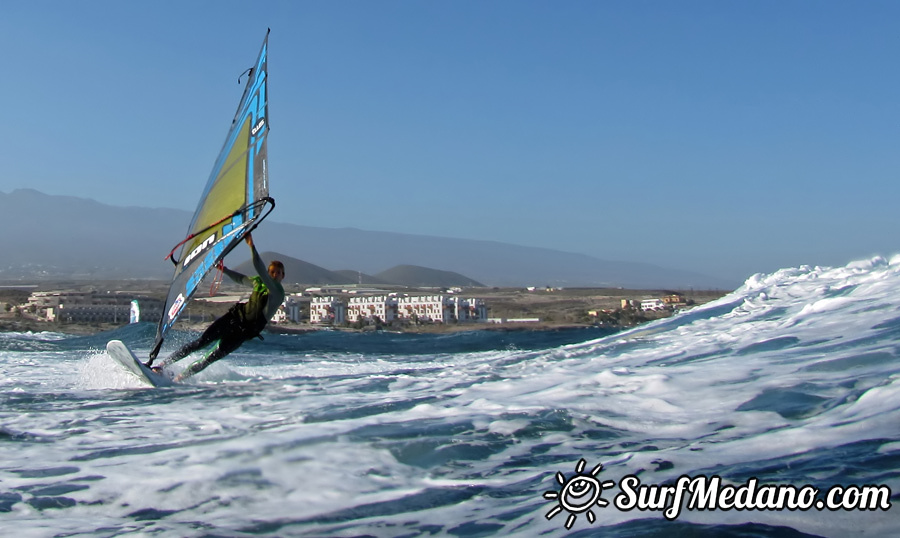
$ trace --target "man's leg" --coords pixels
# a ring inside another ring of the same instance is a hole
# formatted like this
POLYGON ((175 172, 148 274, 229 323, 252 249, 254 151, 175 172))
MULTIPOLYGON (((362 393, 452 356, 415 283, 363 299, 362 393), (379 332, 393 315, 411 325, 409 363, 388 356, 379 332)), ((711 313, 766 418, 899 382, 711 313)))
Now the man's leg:
POLYGON ((214 341, 222 338, 233 330, 233 320, 230 312, 215 320, 196 340, 191 341, 162 361, 157 367, 161 369, 168 365, 180 360, 194 352, 207 346, 214 341))
POLYGON ((201 360, 196 361, 175 378, 175 381, 181 381, 198 373, 213 363, 229 354, 238 348, 244 341, 242 337, 238 335, 230 335, 228 337, 221 339, 209 354, 201 360))

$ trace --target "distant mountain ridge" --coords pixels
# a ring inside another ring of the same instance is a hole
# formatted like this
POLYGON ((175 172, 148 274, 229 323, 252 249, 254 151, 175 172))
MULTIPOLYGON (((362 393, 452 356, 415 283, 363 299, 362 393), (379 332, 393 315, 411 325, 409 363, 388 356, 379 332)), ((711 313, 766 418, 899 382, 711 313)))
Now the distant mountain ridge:
MULTIPOLYGON (((396 266, 411 265, 459 274, 489 286, 503 286, 622 287, 642 289, 676 288, 733 289, 737 284, 697 273, 662 268, 651 264, 605 261, 585 255, 490 241, 458 239, 352 229, 322 228, 281 223, 270 218, 253 234, 257 244, 322 268, 339 267, 346 271, 375 276, 396 266)), ((185 236, 191 215, 188 211, 154 208, 109 206, 89 199, 44 194, 30 189, 20 189, 8 194, 0 192, 0 214, 11 227, 0 236, 0 279, 40 278, 108 279, 137 278, 171 278, 173 265, 162 258, 185 236)), ((250 257, 241 245, 227 259, 231 266, 250 257)))
POLYGON ((484 287, 484 284, 455 272, 439 270, 406 264, 397 266, 377 274, 376 277, 387 282, 413 287, 484 287))
MULTIPOLYGON (((349 283, 344 275, 298 259, 279 253, 265 251, 259 255, 267 266, 272 261, 277 259, 285 265, 285 284, 294 283, 312 285, 344 284, 349 283)), ((235 270, 247 275, 257 274, 250 259, 234 267, 235 270)))

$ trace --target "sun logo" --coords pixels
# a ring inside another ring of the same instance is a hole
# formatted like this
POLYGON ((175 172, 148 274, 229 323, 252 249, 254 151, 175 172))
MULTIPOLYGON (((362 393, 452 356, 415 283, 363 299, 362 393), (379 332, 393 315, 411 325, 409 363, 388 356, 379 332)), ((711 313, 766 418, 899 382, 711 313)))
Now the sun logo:
POLYGON ((602 469, 602 463, 597 465, 588 473, 583 473, 587 462, 581 458, 575 468, 575 473, 569 480, 560 472, 556 472, 556 479, 563 488, 559 491, 546 491, 542 497, 549 500, 557 500, 558 504, 549 511, 545 517, 549 520, 564 510, 569 511, 569 516, 566 521, 565 528, 570 531, 579 513, 585 512, 588 520, 592 525, 597 518, 591 509, 594 505, 602 507, 608 506, 609 502, 601 498, 602 490, 616 485, 614 481, 601 482, 595 477, 602 469))

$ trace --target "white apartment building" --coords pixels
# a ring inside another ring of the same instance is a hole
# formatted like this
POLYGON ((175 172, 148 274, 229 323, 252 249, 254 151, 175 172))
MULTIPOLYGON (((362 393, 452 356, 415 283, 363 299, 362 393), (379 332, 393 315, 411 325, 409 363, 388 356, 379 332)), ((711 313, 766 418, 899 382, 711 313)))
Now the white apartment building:
POLYGON ((134 299, 138 301, 142 319, 153 321, 158 320, 162 315, 163 301, 127 292, 65 291, 52 291, 50 292, 34 292, 30 297, 25 307, 47 321, 125 323, 130 322, 131 304, 134 299))
POLYGON ((347 307, 346 320, 351 323, 361 320, 370 320, 376 317, 385 323, 389 323, 398 318, 398 299, 392 296, 379 295, 377 296, 359 296, 350 298, 347 307))
POLYGON ((456 319, 456 310, 455 297, 450 297, 442 295, 434 296, 413 296, 401 297, 397 299, 398 315, 399 319, 428 321, 440 323, 446 323, 456 319))
POLYGON ((487 307, 483 299, 438 295, 429 296, 413 296, 401 297, 397 299, 398 319, 410 320, 414 319, 439 323, 486 321, 488 316, 487 307))
POLYGON ((641 301, 640 309, 645 311, 656 310, 662 310, 665 306, 662 300, 658 299, 646 299, 641 301))
POLYGON ((321 297, 312 297, 310 305, 310 323, 317 324, 332 323, 330 324, 341 325, 346 322, 347 314, 346 306, 341 300, 334 296, 323 296, 321 297))
POLYGON ((450 298, 456 320, 460 322, 483 322, 487 320, 488 316, 487 307, 483 299, 469 298, 462 298, 455 297, 450 298))
POLYGON ((286 297, 282 304, 274 315, 271 321, 274 323, 284 323, 288 321, 295 322, 301 322, 301 298, 295 295, 291 295, 286 297))
POLYGON ((314 324, 329 324, 340 325, 379 318, 383 323, 415 320, 438 323, 461 322, 486 322, 488 318, 488 309, 483 299, 454 297, 442 295, 420 296, 398 296, 390 293, 389 295, 377 295, 355 296, 347 298, 332 295, 311 297, 309 308, 309 323, 314 324))
POLYGON ((61 304, 57 309, 53 307, 48 307, 46 314, 46 321, 60 321, 65 323, 78 322, 126 323, 130 322, 131 304, 126 305, 97 304, 89 305, 69 305, 61 304))
POLYGON ((25 307, 39 314, 43 314, 48 309, 58 310, 60 305, 68 304, 72 306, 79 305, 90 305, 94 304, 95 291, 51 291, 49 292, 33 292, 25 305, 25 307))

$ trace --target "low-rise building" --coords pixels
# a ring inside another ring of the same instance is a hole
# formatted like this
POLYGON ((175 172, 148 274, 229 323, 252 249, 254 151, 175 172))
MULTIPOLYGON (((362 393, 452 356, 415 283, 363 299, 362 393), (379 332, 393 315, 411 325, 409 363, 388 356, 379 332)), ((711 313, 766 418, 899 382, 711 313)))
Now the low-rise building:
POLYGON ((428 321, 438 323, 445 323, 449 322, 455 318, 455 305, 451 298, 443 295, 429 295, 427 296, 411 296, 401 297, 397 299, 398 312, 398 318, 413 321, 428 321))
POLYGON ((665 303, 661 300, 657 298, 652 299, 646 299, 641 301, 640 308, 641 310, 646 311, 661 310, 665 308, 665 303))
POLYGON ((682 295, 678 294, 671 294, 663 297, 662 300, 666 305, 673 306, 680 306, 688 304, 686 300, 682 295))
POLYGON ((286 297, 282 304, 272 318, 272 322, 277 324, 279 323, 292 322, 297 323, 302 320, 302 303, 304 302, 301 296, 294 294, 286 297))
POLYGON ((378 295, 374 296, 356 296, 349 299, 347 306, 347 312, 346 317, 348 322, 353 323, 360 321, 371 321, 377 319, 385 323, 390 323, 397 319, 398 313, 398 301, 396 297, 385 295, 378 295))
POLYGON ((127 323, 131 320, 133 307, 140 311, 140 319, 144 321, 157 321, 161 318, 163 305, 162 301, 144 295, 127 292, 61 291, 51 291, 49 292, 33 292, 25 306, 26 310, 34 313, 37 317, 48 321, 77 322, 127 323), (136 301, 137 307, 131 306, 136 301))
POLYGON ((49 307, 44 317, 48 321, 59 321, 65 323, 126 323, 130 322, 131 305, 111 305, 107 304, 85 305, 60 304, 59 308, 49 307))
POLYGON ((464 322, 485 322, 488 316, 487 306, 482 299, 440 295, 423 295, 421 296, 406 296, 397 298, 397 316, 399 320, 432 322, 437 323, 464 322))
POLYGON ((310 323, 317 324, 326 324, 341 325, 346 322, 346 304, 338 298, 334 296, 311 297, 309 312, 310 314, 310 323))
POLYGON ((454 297, 450 299, 454 307, 454 313, 456 321, 461 322, 486 322, 488 315, 487 307, 483 299, 469 298, 462 298, 454 297))

